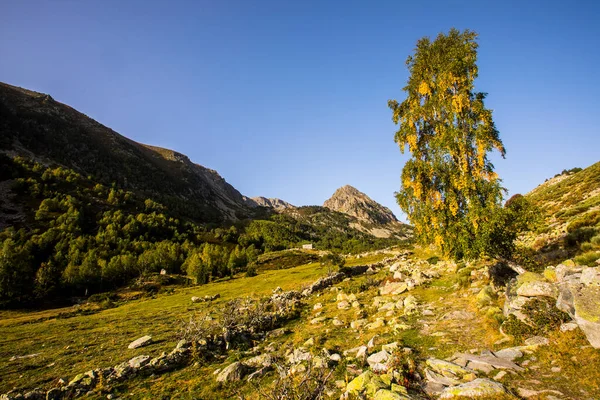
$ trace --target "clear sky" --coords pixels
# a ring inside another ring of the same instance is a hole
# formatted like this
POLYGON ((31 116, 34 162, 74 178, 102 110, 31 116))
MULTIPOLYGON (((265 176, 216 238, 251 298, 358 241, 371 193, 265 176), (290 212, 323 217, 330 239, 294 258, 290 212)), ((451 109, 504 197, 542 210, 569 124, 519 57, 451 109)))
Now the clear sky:
POLYGON ((297 205, 320 204, 339 187, 349 183, 401 215, 392 193, 399 189, 401 168, 409 155, 402 155, 393 141, 395 129, 386 100, 405 98, 401 89, 409 76, 404 63, 419 38, 448 31, 452 27, 479 32, 479 77, 475 89, 489 93, 487 101, 507 150, 506 160, 493 156, 497 171, 511 193, 525 193, 556 173, 575 166, 586 167, 600 160, 600 132, 599 127, 600 1, 304 1, 77 1, 0 1, 0 81, 46 93, 136 141, 170 148, 188 155, 195 162, 214 169, 245 195, 278 197, 297 205))

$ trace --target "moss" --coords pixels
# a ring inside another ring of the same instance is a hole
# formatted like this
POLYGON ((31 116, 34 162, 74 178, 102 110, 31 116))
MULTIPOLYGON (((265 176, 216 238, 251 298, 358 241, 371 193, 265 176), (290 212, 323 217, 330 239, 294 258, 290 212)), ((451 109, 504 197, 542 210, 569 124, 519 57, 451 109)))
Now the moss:
POLYGON ((534 329, 529 325, 521 321, 511 314, 502 324, 502 329, 504 333, 513 336, 516 340, 521 340, 527 337, 534 335, 534 329))

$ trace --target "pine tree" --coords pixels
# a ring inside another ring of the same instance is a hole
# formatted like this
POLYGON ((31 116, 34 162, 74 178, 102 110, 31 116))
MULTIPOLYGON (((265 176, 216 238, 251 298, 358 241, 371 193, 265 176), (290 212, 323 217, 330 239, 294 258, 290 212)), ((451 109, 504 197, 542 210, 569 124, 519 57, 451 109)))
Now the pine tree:
POLYGON ((495 148, 504 157, 505 150, 492 118, 492 111, 484 107, 485 94, 474 91, 474 82, 478 75, 476 33, 468 30, 461 32, 453 28, 447 35, 441 34, 433 41, 426 37, 418 40, 415 53, 406 60, 410 75, 405 88, 406 98, 402 103, 392 99, 387 104, 393 112, 393 120, 399 127, 394 139, 403 153, 407 145, 412 156, 402 170, 402 187, 396 195, 398 204, 407 214, 421 242, 437 244, 446 254, 456 258, 477 256, 485 251, 486 243, 481 239, 492 217, 501 205, 503 189, 487 154, 495 148))

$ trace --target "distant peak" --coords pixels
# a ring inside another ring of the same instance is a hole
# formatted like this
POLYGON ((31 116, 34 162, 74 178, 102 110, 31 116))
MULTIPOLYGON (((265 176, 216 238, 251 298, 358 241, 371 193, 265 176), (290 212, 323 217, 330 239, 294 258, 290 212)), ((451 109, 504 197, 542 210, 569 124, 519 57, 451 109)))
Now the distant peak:
POLYGON ((353 216, 360 220, 375 224, 385 224, 398 221, 390 209, 378 203, 362 192, 350 185, 346 185, 336 190, 332 197, 325 201, 323 205, 332 210, 344 213, 348 215, 353 216))

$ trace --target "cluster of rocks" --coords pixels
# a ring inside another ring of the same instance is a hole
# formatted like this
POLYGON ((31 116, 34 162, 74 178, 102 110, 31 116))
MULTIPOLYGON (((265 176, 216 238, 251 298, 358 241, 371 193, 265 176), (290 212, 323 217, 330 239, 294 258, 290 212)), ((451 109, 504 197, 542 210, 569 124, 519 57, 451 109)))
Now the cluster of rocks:
POLYGON ((584 332, 591 345, 595 348, 600 348, 600 267, 593 267, 577 266, 570 260, 562 264, 546 268, 542 275, 530 272, 526 272, 518 276, 515 281, 507 286, 504 310, 504 316, 513 315, 523 322, 528 323, 528 317, 522 311, 523 306, 532 299, 538 297, 548 298, 556 301, 556 307, 560 310, 566 312, 573 319, 572 323, 565 324, 561 329, 566 330, 572 329, 574 322, 584 332))

